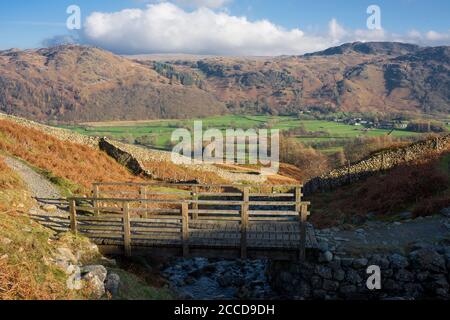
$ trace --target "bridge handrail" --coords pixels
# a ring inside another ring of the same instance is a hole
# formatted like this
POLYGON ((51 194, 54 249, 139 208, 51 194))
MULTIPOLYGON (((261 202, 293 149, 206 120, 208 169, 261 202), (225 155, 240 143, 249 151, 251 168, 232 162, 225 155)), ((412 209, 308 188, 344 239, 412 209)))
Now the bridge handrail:
MULTIPOLYGON (((200 193, 194 192, 183 193, 191 199, 149 199, 145 196, 153 193, 139 193, 145 198, 139 198, 91 197, 73 197, 69 198, 71 230, 76 234, 78 230, 77 210, 88 212, 92 210, 94 215, 91 220, 101 219, 100 213, 105 211, 108 215, 113 212, 122 215, 123 229, 123 241, 126 255, 131 255, 132 230, 131 225, 132 219, 130 213, 135 212, 144 212, 147 219, 150 212, 152 219, 163 220, 168 219, 181 221, 181 238, 184 256, 189 256, 189 227, 190 221, 234 221, 240 223, 241 235, 241 258, 247 258, 247 233, 250 221, 281 222, 279 221, 293 222, 292 217, 298 216, 300 241, 298 246, 300 259, 305 258, 306 238, 306 222, 309 214, 308 209, 310 202, 302 201, 301 186, 289 186, 295 189, 293 193, 284 193, 283 197, 294 197, 295 201, 273 201, 251 200, 252 197, 282 197, 278 194, 268 194, 250 193, 251 186, 243 185, 243 193, 233 193, 233 197, 243 197, 239 200, 222 199, 218 200, 202 200, 198 198, 200 193), (232 206, 239 206, 239 210, 209 209, 199 209, 199 206, 219 206, 223 207, 232 206), (156 204, 177 205, 177 208, 167 208, 159 209, 149 208, 148 204, 156 204), (112 207, 100 206, 111 202, 116 203, 119 207, 112 207), (287 211, 281 207, 295 206, 295 210, 287 211), (265 207, 278 208, 263 210, 254 207, 265 207), (80 206, 80 202, 88 202, 90 206, 80 206), (138 204, 142 207, 135 208, 133 204, 138 204)), ((166 186, 170 184, 139 184, 137 185, 166 186)), ((89 221, 89 217, 80 217, 80 221, 89 221)), ((198 189, 200 185, 188 185, 198 189)), ((99 226, 92 226, 91 228, 98 230, 99 226)), ((104 228, 103 233, 111 232, 104 228)), ((123 185, 118 182, 113 185, 123 185)), ((94 194, 99 195, 98 189, 94 194)), ((111 229, 117 229, 117 225, 111 229)), ((180 186, 173 184, 169 186, 180 186)), ((141 222, 149 221, 143 219, 141 222)), ((106 184, 96 184, 97 186, 106 184)), ((217 195, 220 193, 211 193, 217 195)))
POLYGON ((170 200, 159 199, 135 198, 137 199, 115 198, 110 198, 76 197, 67 198, 69 201, 74 200, 79 202, 84 201, 110 202, 129 203, 145 203, 168 204, 180 204, 184 203, 191 204, 218 205, 227 206, 234 206, 241 205, 246 203, 250 205, 261 206, 289 206, 300 205, 304 204, 309 205, 312 203, 305 201, 252 201, 230 200, 232 201, 216 200, 184 200, 180 199, 178 200, 174 199, 170 200))
POLYGON ((172 183, 150 182, 97 182, 92 184, 95 186, 162 186, 177 187, 175 186, 184 187, 205 187, 203 188, 209 187, 216 188, 220 187, 225 188, 231 188, 236 187, 234 188, 251 187, 271 187, 278 188, 287 187, 291 188, 296 187, 304 187, 300 184, 290 185, 286 184, 274 185, 249 184, 206 184, 184 183, 172 183))

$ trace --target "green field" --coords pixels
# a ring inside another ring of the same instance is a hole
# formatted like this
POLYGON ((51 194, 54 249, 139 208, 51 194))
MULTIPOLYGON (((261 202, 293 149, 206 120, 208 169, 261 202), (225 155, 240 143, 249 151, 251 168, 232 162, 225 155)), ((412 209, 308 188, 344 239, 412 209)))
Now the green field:
MULTIPOLYGON (((306 130, 312 132, 321 132, 327 136, 311 137, 299 137, 297 138, 306 144, 331 141, 344 141, 348 139, 365 136, 371 137, 389 134, 390 130, 375 129, 366 131, 363 127, 350 125, 328 121, 316 120, 300 120, 296 117, 282 116, 250 116, 228 115, 202 119, 204 129, 213 128, 219 129, 223 131, 230 128, 247 129, 254 129, 261 128, 268 124, 274 129, 286 130, 300 127, 302 124, 306 130)), ((170 142, 172 132, 177 128, 184 127, 188 128, 192 127, 195 120, 158 120, 154 121, 124 122, 114 122, 92 123, 73 126, 62 126, 85 135, 110 137, 115 139, 133 141, 138 137, 147 136, 153 137, 154 141, 153 147, 160 148, 165 148, 170 142)), ((411 132, 404 130, 396 130, 392 132, 392 136, 397 137, 407 137, 417 135, 417 133, 411 132)), ((339 150, 339 146, 323 150, 324 152, 334 152, 339 150)))

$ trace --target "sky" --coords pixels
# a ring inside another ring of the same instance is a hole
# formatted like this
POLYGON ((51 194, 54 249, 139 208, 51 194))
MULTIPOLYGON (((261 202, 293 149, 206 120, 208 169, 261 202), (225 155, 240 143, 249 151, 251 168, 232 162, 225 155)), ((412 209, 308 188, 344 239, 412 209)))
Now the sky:
POLYGON ((446 0, 283 0, 112 0, 42 0, 38 1, 20 0, 9 1, 1 0, 0 5, 0 49, 19 48, 34 48, 72 42, 97 46, 121 54, 172 53, 229 55, 259 55, 264 56, 290 54, 300 54, 320 50, 347 42, 360 41, 400 41, 434 46, 441 45, 450 45, 450 1, 446 0), (75 11, 67 12, 67 8, 75 4, 80 10, 80 28, 68 30, 67 19, 75 27, 78 18, 75 11))

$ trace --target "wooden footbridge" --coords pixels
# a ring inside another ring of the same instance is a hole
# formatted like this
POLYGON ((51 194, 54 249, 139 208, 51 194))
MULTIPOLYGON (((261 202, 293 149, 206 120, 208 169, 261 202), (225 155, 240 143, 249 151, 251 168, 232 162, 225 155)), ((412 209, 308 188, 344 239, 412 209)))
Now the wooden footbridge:
POLYGON ((135 183, 96 183, 93 188, 93 198, 70 198, 70 227, 73 232, 87 236, 100 246, 104 253, 123 253, 127 255, 160 255, 171 256, 175 255, 226 258, 264 258, 286 260, 304 259, 307 253, 318 248, 312 226, 307 223, 309 203, 302 201, 301 186, 269 186, 165 184, 135 183))

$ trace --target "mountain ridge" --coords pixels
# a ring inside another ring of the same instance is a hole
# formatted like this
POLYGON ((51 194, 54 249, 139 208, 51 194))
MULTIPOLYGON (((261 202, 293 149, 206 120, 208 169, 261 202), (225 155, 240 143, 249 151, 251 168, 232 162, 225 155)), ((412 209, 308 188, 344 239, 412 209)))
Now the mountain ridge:
POLYGON ((70 45, 23 51, 16 49, 0 51, 0 111, 41 121, 79 122, 113 120, 130 120, 172 118, 192 118, 233 113, 262 114, 292 114, 318 107, 328 110, 351 112, 431 114, 450 114, 450 47, 420 47, 412 44, 379 42, 362 43, 358 41, 303 56, 286 56, 262 58, 210 57, 198 60, 192 59, 154 60, 150 58, 122 57, 101 49, 93 47, 70 45))

